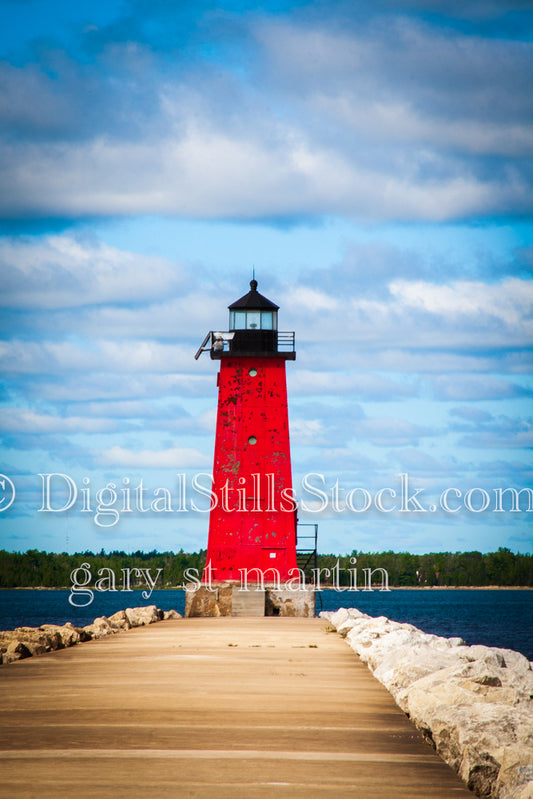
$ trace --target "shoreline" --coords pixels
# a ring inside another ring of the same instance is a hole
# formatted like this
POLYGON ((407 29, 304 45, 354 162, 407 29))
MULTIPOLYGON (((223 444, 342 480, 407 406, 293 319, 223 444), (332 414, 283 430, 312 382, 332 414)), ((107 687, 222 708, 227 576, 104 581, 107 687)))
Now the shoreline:
MULTIPOLYGON (((533 590, 533 586, 511 585, 512 586, 498 585, 456 586, 444 586, 440 585, 428 586, 405 586, 389 586, 389 590, 502 590, 533 590)), ((0 587, 0 591, 17 590, 25 590, 48 591, 71 590, 72 586, 24 586, 0 587)), ((161 588, 154 588, 152 592, 164 590, 167 591, 183 591, 183 586, 176 586, 172 587, 166 586, 161 588)), ((351 591, 348 586, 341 586, 339 593, 359 593, 365 589, 358 589, 351 591)), ((334 586, 323 583, 321 590, 336 590, 334 586)), ((146 590, 146 586, 140 586, 130 588, 131 592, 146 590)), ((372 586, 372 592, 378 592, 382 590, 381 585, 372 586)), ((93 586, 87 586, 93 590, 98 590, 93 586)), ((105 590, 100 593, 107 593, 105 590)))
POLYGON ((533 590, 533 586, 501 586, 497 585, 479 586, 442 586, 395 586, 391 587, 391 590, 533 590))
POLYGON ((19 626, 11 630, 0 630, 0 665, 4 665, 31 657, 62 649, 124 631, 170 619, 182 619, 181 615, 175 610, 164 611, 155 605, 122 609, 109 616, 97 616, 87 625, 77 625, 69 621, 62 624, 44 623, 38 626, 19 626))
MULTIPOLYGON (((72 585, 66 586, 20 586, 6 587, 0 586, 0 591, 13 590, 30 590, 47 591, 72 590, 72 585)), ((182 586, 163 586, 165 587, 151 589, 152 591, 169 590, 184 590, 182 586)), ((131 586, 126 593, 145 591, 147 587, 145 584, 140 586, 131 586)), ((98 591, 94 585, 85 586, 94 591, 98 591)), ((100 590, 99 593, 113 593, 113 591, 105 590, 100 590)), ((116 589, 117 592, 122 589, 116 589)))

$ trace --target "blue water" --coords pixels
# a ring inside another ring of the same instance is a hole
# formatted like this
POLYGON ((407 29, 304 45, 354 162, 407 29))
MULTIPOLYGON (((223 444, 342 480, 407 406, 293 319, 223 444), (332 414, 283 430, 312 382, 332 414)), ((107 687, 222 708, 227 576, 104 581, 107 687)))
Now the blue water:
POLYGON ((89 624, 98 616, 108 616, 127 607, 137 607, 154 605, 163 610, 175 609, 183 615, 185 602, 185 593, 181 590, 154 590, 150 598, 144 599, 140 590, 126 592, 119 591, 113 592, 94 591, 93 602, 85 607, 75 607, 69 603, 70 591, 66 589, 52 590, 30 589, 0 590, 0 629, 7 630, 20 626, 38 626, 45 623, 63 624, 69 621, 78 626, 89 624))
POLYGON ((377 591, 352 593, 322 592, 322 610, 335 610, 340 607, 356 607, 363 612, 373 616, 382 615, 397 621, 411 623, 423 631, 447 637, 460 636, 469 645, 477 644, 512 649, 523 653, 529 660, 533 660, 533 591, 516 589, 502 590, 474 589, 435 589, 427 590, 407 589, 395 590, 388 592, 377 591))
MULTIPOLYGON (((482 644, 517 650, 533 661, 533 590, 450 590, 440 589, 424 590, 394 589, 389 592, 340 592, 328 590, 321 591, 322 609, 318 603, 317 610, 335 610, 341 607, 355 607, 373 616, 383 615, 398 621, 411 623, 424 631, 448 637, 460 636, 469 644, 482 644)), ((0 591, 0 629, 6 630, 21 626, 38 626, 44 623, 63 624, 69 620, 79 627, 89 623, 97 616, 108 615, 125 608, 153 604, 164 610, 175 609, 182 614, 184 610, 185 594, 180 590, 154 590, 150 599, 143 599, 140 591, 128 592, 95 592, 93 602, 85 608, 75 608, 68 602, 69 590, 47 590, 24 589, 0 591)))

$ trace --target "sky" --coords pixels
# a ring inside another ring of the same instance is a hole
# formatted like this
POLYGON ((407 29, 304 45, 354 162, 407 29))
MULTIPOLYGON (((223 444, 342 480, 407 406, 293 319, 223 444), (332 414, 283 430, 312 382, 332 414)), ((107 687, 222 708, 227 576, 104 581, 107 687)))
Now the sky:
POLYGON ((532 484, 533 134, 533 3, 529 0, 344 0, 247 3, 167 0, 0 0, 0 306, 1 413, 0 546, 12 551, 195 550, 206 547, 208 515, 193 481, 206 486, 212 466, 216 412, 216 363, 194 354, 208 330, 227 330, 227 306, 247 292, 253 269, 261 292, 280 306, 279 328, 296 333, 297 360, 287 364, 293 476, 301 522, 318 523, 320 552, 412 551, 532 551, 530 494, 532 484), (136 491, 142 480, 144 510, 135 510, 136 491))

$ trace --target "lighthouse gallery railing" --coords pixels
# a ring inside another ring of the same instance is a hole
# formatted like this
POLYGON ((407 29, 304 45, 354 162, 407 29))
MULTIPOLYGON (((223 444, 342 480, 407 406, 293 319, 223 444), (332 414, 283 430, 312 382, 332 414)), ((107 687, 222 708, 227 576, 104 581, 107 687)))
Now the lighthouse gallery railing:
MULTIPOLYGON (((196 353, 194 358, 197 360, 203 352, 209 352, 215 349, 215 339, 216 345, 219 351, 230 352, 231 333, 223 333, 221 334, 216 331, 209 331, 196 353)), ((295 353, 295 331, 277 331, 277 352, 282 353, 295 353)))

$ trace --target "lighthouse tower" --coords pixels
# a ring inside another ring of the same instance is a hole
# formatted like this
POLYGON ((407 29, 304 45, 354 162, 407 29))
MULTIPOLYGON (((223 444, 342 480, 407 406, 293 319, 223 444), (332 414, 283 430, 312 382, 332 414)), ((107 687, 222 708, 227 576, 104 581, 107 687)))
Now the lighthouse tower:
MULTIPOLYGON (((225 615, 236 602, 237 581, 241 594, 243 585, 261 584, 268 596, 268 586, 290 583, 292 594, 298 591, 299 574, 296 557, 296 504, 293 498, 285 364, 287 360, 295 360, 294 332, 278 332, 278 306, 257 291, 258 283, 253 279, 248 293, 229 305, 229 332, 208 332, 195 357, 208 350, 211 359, 221 361, 217 378, 218 400, 212 494, 206 563, 202 580, 203 586, 216 586, 217 597, 222 583, 229 584, 234 600, 213 611, 195 612, 189 615, 225 615)), ((305 612, 290 615, 312 615, 305 612)))

